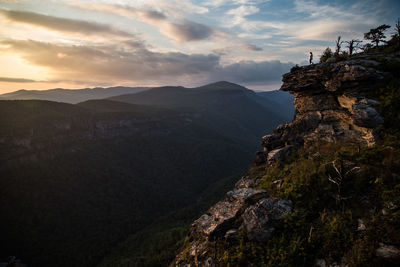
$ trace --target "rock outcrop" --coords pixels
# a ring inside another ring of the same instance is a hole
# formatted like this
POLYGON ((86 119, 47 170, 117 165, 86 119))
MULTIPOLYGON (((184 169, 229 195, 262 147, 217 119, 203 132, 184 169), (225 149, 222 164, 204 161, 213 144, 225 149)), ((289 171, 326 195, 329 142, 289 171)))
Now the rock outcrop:
POLYGON ((186 250, 182 251, 176 258, 176 266, 208 266, 213 266, 213 254, 217 248, 217 242, 224 242, 231 243, 237 241, 239 233, 245 234, 248 240, 263 242, 267 240, 273 232, 276 222, 280 220, 282 216, 290 212, 292 208, 292 203, 288 200, 269 198, 266 190, 250 187, 254 182, 246 177, 242 177, 233 190, 228 192, 225 199, 216 204, 192 224, 190 235, 191 241, 186 250))
POLYGON ((382 81, 391 75, 379 70, 380 62, 360 58, 334 63, 324 63, 301 67, 293 67, 291 72, 284 75, 281 90, 288 91, 294 95, 295 117, 293 121, 277 127, 272 134, 263 137, 264 157, 264 162, 262 161, 263 155, 259 152, 255 163, 260 164, 267 162, 271 164, 286 157, 293 147, 309 146, 319 141, 333 142, 338 141, 346 141, 361 145, 371 146, 377 141, 376 128, 383 123, 383 119, 375 108, 380 103, 366 97, 368 91, 379 86, 382 81))

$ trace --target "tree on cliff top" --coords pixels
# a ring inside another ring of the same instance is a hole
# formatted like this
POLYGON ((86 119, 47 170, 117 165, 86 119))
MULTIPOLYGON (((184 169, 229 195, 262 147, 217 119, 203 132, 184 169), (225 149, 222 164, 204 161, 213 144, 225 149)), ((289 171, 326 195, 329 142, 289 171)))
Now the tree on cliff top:
POLYGON ((328 46, 324 51, 320 58, 320 62, 325 62, 329 59, 333 57, 333 53, 331 49, 328 46))
POLYGON ((384 35, 384 31, 385 31, 391 27, 391 26, 384 24, 383 24, 378 27, 373 29, 370 29, 370 31, 366 33, 364 33, 364 39, 369 40, 370 40, 376 44, 376 48, 379 44, 379 42, 384 42, 384 39, 387 37, 384 35))

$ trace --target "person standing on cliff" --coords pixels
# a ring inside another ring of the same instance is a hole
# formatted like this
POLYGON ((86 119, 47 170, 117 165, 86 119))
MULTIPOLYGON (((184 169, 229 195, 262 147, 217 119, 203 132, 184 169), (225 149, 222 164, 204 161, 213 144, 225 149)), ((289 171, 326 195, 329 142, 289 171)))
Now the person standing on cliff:
POLYGON ((313 59, 313 54, 311 51, 309 54, 309 63, 310 65, 314 63, 312 61, 313 59))

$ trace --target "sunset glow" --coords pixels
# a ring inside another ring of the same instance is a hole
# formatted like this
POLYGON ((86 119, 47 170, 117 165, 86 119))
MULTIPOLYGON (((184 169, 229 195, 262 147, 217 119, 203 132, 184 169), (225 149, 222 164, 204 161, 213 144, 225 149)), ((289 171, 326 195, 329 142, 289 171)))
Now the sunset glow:
POLYGON ((338 35, 345 39, 363 38, 363 33, 382 23, 392 25, 397 18, 400 5, 398 1, 333 1, 299 0, 278 1, 272 0, 222 0, 206 1, 184 0, 115 1, 101 0, 94 1, 76 0, 0 0, 0 94, 20 89, 76 88, 119 85, 132 86, 180 85, 195 86, 220 80, 227 80, 258 89, 279 88, 282 73, 286 72, 295 64, 304 64, 310 50, 317 56, 328 46, 332 47, 338 35))

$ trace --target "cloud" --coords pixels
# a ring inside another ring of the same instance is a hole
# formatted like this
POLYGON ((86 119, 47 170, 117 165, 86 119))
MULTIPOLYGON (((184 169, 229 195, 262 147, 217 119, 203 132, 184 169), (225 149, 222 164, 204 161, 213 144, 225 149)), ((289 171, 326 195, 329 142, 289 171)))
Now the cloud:
POLYGON ((252 5, 264 3, 271 1, 269 0, 213 0, 209 1, 205 1, 203 5, 215 7, 220 7, 226 5, 252 5))
POLYGON ((114 28, 104 24, 100 24, 81 20, 76 20, 72 19, 55 17, 26 11, 20 11, 0 9, 0 14, 1 14, 11 21, 33 25, 61 32, 76 33, 87 35, 103 34, 116 36, 126 38, 136 38, 133 34, 118 30, 114 28))
POLYGON ((35 80, 20 78, 1 77, 0 76, 0 81, 2 82, 19 83, 29 83, 36 82, 35 80))
POLYGON ((166 23, 162 28, 161 32, 170 37, 180 42, 194 41, 203 40, 208 38, 215 32, 212 28, 206 25, 186 20, 182 23, 166 23))
POLYGON ((259 12, 259 8, 255 6, 251 5, 242 5, 237 8, 229 10, 229 11, 225 14, 233 16, 233 18, 230 22, 234 24, 232 25, 238 25, 242 23, 246 22, 246 21, 245 17, 250 15, 255 14, 259 12))
MULTIPOLYGON (((162 11, 156 10, 152 7, 144 6, 138 7, 134 7, 126 5, 121 5, 101 3, 96 4, 80 3, 73 3, 72 5, 80 8, 119 15, 126 17, 133 17, 156 27, 159 28, 161 33, 179 42, 186 42, 204 40, 209 38, 216 32, 212 27, 186 19, 180 19, 177 21, 172 21, 170 17, 162 11)), ((160 5, 165 7, 165 3, 160 5)), ((170 10, 170 6, 166 9, 170 10)))
POLYGON ((82 79, 82 76, 86 76, 88 80, 106 80, 110 79, 139 80, 155 79, 164 76, 195 75, 199 74, 215 67, 219 62, 219 56, 214 55, 188 54, 169 52, 171 53, 156 53, 143 48, 134 50, 121 49, 115 46, 74 46, 54 44, 28 40, 9 40, 1 40, 0 44, 7 46, 6 51, 17 53, 25 60, 31 64, 49 68, 58 78, 71 77, 82 79))
POLYGON ((242 46, 244 50, 252 51, 255 52, 259 51, 263 51, 263 48, 260 47, 251 43, 244 43, 242 46))
POLYGON ((145 7, 134 7, 126 5, 113 4, 101 3, 90 3, 70 2, 69 5, 83 9, 101 12, 106 13, 115 14, 120 16, 134 18, 138 18, 144 21, 153 23, 167 19, 167 16, 161 11, 145 7))
POLYGON ((213 72, 211 76, 211 80, 221 80, 221 79, 239 83, 254 84, 260 84, 262 83, 267 84, 280 82, 284 73, 287 73, 294 64, 292 63, 283 63, 277 60, 271 61, 263 61, 259 62, 251 61, 240 61, 236 63, 225 66, 219 67, 213 72))
POLYGON ((53 79, 81 80, 85 79, 89 82, 117 81, 121 82, 128 81, 145 84, 150 82, 162 84, 185 84, 190 86, 194 83, 205 83, 210 81, 225 80, 242 83, 267 83, 281 81, 281 75, 289 70, 291 63, 282 63, 278 61, 265 61, 261 62, 249 61, 242 61, 226 66, 221 65, 220 55, 212 54, 188 54, 172 52, 164 53, 153 52, 144 48, 132 50, 122 49, 115 46, 78 46, 54 44, 28 40, 15 40, 9 39, 0 41, 0 45, 4 45, 4 50, 18 54, 30 64, 48 68, 53 75, 53 79))

